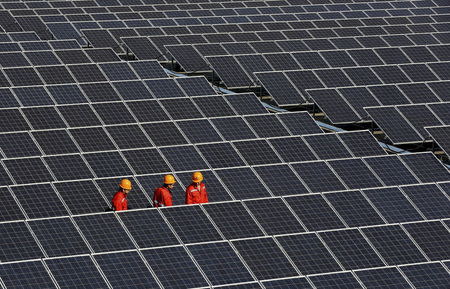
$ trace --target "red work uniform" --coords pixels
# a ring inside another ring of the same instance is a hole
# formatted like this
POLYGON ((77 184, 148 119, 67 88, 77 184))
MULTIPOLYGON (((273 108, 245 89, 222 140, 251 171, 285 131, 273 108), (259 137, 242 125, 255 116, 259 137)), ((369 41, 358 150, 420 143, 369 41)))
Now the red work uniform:
POLYGON ((167 188, 165 186, 155 189, 154 194, 152 199, 153 201, 153 206, 155 207, 159 207, 172 206, 173 204, 172 199, 172 195, 171 191, 167 188))
POLYGON ((204 183, 200 183, 198 186, 196 183, 192 184, 186 188, 186 193, 185 204, 191 204, 208 203, 208 194, 206 190, 206 187, 204 183))
POLYGON ((126 194, 120 191, 119 190, 114 196, 112 200, 112 209, 115 211, 128 210, 128 202, 126 194))

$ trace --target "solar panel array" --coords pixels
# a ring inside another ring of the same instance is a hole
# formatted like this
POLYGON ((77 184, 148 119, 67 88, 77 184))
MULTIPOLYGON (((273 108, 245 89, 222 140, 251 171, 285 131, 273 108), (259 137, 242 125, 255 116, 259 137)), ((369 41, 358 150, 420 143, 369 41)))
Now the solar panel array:
POLYGON ((450 283, 450 172, 431 152, 389 155, 368 129, 325 134, 307 112, 269 113, 253 92, 223 94, 203 76, 174 77, 160 66, 174 60, 186 72, 215 72, 225 87, 238 88, 262 85, 280 106, 315 102, 333 123, 345 124, 372 118, 395 145, 422 142, 432 138, 448 155, 448 40, 449 4, 440 0, 394 1, 360 1, 274 0, 263 1, 123 0, 25 1, 0 1, 0 185, 3 208, 0 212, 0 288, 380 288, 443 288, 450 283), (181 206, 192 171, 202 170, 209 193, 210 204, 181 206), (173 193, 175 207, 151 208, 151 195, 166 173, 173 173, 177 180, 173 193), (105 212, 121 178, 130 178, 134 185, 129 197, 130 210, 125 212, 105 212))

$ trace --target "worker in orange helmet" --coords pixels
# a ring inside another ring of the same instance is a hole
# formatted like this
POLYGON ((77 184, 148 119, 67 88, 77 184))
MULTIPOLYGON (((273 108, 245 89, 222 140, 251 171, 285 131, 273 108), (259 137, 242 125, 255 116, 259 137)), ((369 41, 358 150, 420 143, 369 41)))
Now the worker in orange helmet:
POLYGON ((207 193, 205 184, 202 182, 204 178, 201 172, 194 172, 192 176, 192 184, 187 187, 186 189, 186 193, 185 204, 189 204, 208 203, 208 193, 207 193))
POLYGON ((154 208, 155 207, 160 207, 171 206, 173 205, 172 198, 172 194, 171 190, 174 188, 174 184, 176 183, 174 176, 169 174, 170 175, 165 175, 163 181, 164 185, 162 187, 155 189, 154 194, 152 199, 154 208))
POLYGON ((119 184, 119 188, 118 192, 116 192, 112 200, 112 209, 115 211, 128 210, 128 203, 127 196, 129 192, 130 192, 132 188, 132 184, 130 180, 126 179, 122 179, 120 183, 119 184))

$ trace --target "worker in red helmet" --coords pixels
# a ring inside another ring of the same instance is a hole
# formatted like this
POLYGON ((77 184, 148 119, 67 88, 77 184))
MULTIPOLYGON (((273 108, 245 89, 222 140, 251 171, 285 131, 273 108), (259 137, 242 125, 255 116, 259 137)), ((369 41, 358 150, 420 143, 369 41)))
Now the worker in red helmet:
POLYGON ((171 206, 173 205, 172 198, 172 194, 171 190, 174 188, 174 184, 176 183, 175 179, 173 175, 165 175, 163 181, 164 185, 162 187, 155 189, 154 194, 152 199, 154 208, 155 207, 162 207, 171 206))
POLYGON ((119 184, 119 188, 118 192, 116 192, 112 200, 112 208, 115 212, 116 211, 128 210, 128 203, 127 196, 130 191, 131 191, 132 187, 131 181, 127 179, 122 179, 120 183, 119 184))
POLYGON ((186 189, 186 193, 185 204, 191 204, 208 203, 208 193, 207 193, 205 184, 202 182, 204 178, 201 172, 194 172, 192 176, 192 183, 186 189))

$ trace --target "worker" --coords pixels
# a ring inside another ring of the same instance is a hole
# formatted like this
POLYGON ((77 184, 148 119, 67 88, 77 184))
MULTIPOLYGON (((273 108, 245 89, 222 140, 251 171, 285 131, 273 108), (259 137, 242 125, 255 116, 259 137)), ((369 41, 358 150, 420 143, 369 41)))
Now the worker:
POLYGON ((132 187, 131 181, 127 179, 122 179, 120 183, 119 184, 119 188, 118 192, 116 192, 112 200, 112 210, 117 211, 128 210, 128 203, 127 196, 130 191, 131 191, 132 187))
POLYGON ((174 188, 174 184, 176 183, 174 176, 169 174, 170 175, 165 175, 163 181, 164 185, 162 187, 155 189, 154 194, 152 199, 153 201, 153 206, 156 207, 162 207, 171 206, 173 205, 172 198, 172 191, 170 191, 174 188))
POLYGON ((202 182, 204 178, 201 172, 194 172, 192 176, 192 184, 187 187, 186 189, 186 193, 185 204, 189 204, 208 203, 208 193, 207 193, 205 184, 202 182))

